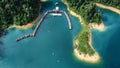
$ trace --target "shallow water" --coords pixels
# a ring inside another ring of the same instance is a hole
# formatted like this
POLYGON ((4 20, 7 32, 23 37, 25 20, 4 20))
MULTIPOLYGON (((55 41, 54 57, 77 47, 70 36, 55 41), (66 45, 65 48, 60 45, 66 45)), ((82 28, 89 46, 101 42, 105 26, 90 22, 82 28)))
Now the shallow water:
MULTIPOLYGON (((92 29, 93 39, 93 46, 100 55, 101 57, 102 58, 100 63, 96 64, 87 63, 82 61, 77 60, 73 55, 73 41, 72 41, 77 34, 78 34, 81 29, 81 27, 77 18, 73 16, 68 13, 70 17, 72 22, 73 28, 72 30, 69 30, 67 21, 64 15, 61 17, 52 17, 48 14, 46 18, 43 22, 38 31, 36 37, 25 39, 19 42, 16 42, 16 38, 17 38, 23 35, 31 33, 34 29, 35 25, 33 27, 26 29, 20 29, 12 28, 6 32, 8 32, 8 33, 0 39, 0 57, 1 55, 0 62, 0 68, 119 68, 120 66, 120 58, 119 60, 120 54, 120 50, 119 52, 120 44, 120 29, 120 15, 117 14, 108 10, 97 8, 101 10, 102 14, 102 19, 106 27, 106 30, 101 32, 95 29, 92 29)), ((55 0, 51 0, 48 2, 50 3, 45 3, 42 5, 48 5, 43 8, 42 15, 46 10, 50 9, 52 9, 56 6, 54 6, 55 0)), ((60 2, 59 4, 60 8, 61 9, 66 11, 67 12, 68 12, 65 5, 64 4, 60 2)))

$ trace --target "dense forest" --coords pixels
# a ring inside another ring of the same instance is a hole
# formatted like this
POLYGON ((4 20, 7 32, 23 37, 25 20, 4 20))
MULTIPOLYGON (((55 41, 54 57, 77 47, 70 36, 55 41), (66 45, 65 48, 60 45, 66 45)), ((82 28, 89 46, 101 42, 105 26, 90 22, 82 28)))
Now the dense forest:
POLYGON ((120 0, 91 0, 94 2, 102 3, 102 4, 114 7, 120 9, 120 0))
POLYGON ((40 2, 39 1, 41 0, 0 0, 0 32, 7 28, 11 25, 13 24, 20 25, 24 25, 34 20, 39 14, 40 6, 40 2))
POLYGON ((88 24, 89 23, 94 23, 92 22, 97 23, 99 24, 101 20, 101 12, 100 14, 99 10, 96 10, 96 6, 95 3, 102 3, 102 4, 114 7, 120 9, 120 0, 65 0, 67 1, 70 8, 72 10, 78 14, 80 14, 83 18, 83 20, 87 22, 84 23, 88 24))
POLYGON ((92 2, 89 0, 66 0, 68 3, 69 7, 71 7, 70 10, 72 10, 78 14, 80 14, 83 18, 83 19, 87 25, 88 24, 94 22, 98 23, 99 24, 101 20, 101 13, 100 12, 96 10, 96 5, 92 2))

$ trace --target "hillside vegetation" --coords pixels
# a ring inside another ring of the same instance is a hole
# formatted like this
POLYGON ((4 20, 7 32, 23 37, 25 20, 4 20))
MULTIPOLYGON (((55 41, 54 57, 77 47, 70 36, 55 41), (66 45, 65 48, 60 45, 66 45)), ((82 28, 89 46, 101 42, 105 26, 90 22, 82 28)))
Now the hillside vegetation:
POLYGON ((101 3, 105 5, 114 7, 118 9, 120 9, 120 0, 92 0, 90 1, 101 3))
POLYGON ((68 2, 70 9, 77 13, 78 14, 79 14, 83 17, 84 21, 87 21, 85 23, 87 24, 95 22, 94 23, 100 24, 101 20, 101 14, 99 10, 96 10, 96 6, 95 3, 101 3, 105 5, 114 7, 120 9, 120 0, 65 0, 68 2))
POLYGON ((94 22, 99 24, 101 20, 101 15, 100 11, 96 10, 96 5, 92 2, 89 0, 66 0, 68 3, 71 10, 72 10, 78 14, 80 14, 83 18, 85 22, 85 24, 88 24, 94 22))
POLYGON ((13 24, 20 25, 24 25, 34 20, 39 14, 40 6, 40 2, 39 1, 41 0, 0 0, 0 31, 2 31, 7 28, 11 25, 13 24))
POLYGON ((90 30, 88 26, 89 23, 95 23, 99 25, 101 22, 101 15, 100 11, 96 9, 96 3, 101 3, 105 5, 114 7, 120 9, 120 0, 65 0, 68 4, 70 10, 74 11, 76 13, 82 17, 83 22, 81 23, 84 23, 80 25, 82 25, 82 29, 80 33, 76 36, 75 41, 75 42, 78 41, 76 45, 75 43, 75 48, 77 48, 77 49, 80 53, 89 54, 91 57, 95 52, 91 47, 89 43, 88 43, 90 35, 89 30, 90 30))

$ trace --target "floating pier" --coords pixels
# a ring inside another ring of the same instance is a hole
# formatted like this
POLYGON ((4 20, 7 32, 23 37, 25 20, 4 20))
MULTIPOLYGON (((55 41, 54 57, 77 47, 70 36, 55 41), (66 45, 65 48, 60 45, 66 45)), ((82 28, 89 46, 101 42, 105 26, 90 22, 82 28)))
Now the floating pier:
POLYGON ((57 13, 64 13, 64 14, 66 17, 68 21, 68 25, 70 30, 72 29, 72 26, 71 21, 68 15, 65 11, 61 10, 59 10, 59 7, 56 7, 56 9, 46 11, 42 17, 39 22, 36 26, 34 30, 31 34, 25 35, 16 39, 16 41, 19 41, 23 39, 31 37, 35 37, 36 33, 37 33, 38 29, 43 21, 49 12, 50 13, 54 13, 52 12, 57 13))

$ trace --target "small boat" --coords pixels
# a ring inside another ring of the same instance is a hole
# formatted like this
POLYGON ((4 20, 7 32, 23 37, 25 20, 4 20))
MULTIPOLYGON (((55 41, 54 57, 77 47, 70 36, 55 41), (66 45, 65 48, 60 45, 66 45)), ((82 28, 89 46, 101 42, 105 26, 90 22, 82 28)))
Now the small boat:
POLYGON ((60 13, 51 13, 51 16, 62 16, 62 14, 60 13))

